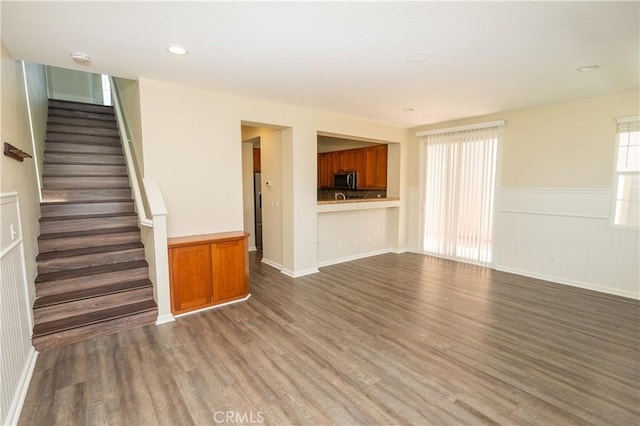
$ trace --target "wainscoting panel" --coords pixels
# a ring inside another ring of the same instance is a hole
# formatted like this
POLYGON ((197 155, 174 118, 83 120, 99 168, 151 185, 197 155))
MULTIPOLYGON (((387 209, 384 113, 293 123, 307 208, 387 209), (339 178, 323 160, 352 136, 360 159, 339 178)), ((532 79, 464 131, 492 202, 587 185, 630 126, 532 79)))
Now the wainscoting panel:
POLYGON ((17 194, 0 194, 1 237, 0 242, 0 269, 1 273, 0 300, 0 374, 0 418, 4 424, 16 424, 35 363, 35 352, 31 343, 32 320, 28 298, 25 264, 17 194))
POLYGON ((494 240, 494 267, 500 270, 633 298, 640 299, 640 232, 611 226, 609 216, 611 194, 609 190, 595 189, 574 190, 570 189, 517 189, 503 188, 499 191, 494 240))

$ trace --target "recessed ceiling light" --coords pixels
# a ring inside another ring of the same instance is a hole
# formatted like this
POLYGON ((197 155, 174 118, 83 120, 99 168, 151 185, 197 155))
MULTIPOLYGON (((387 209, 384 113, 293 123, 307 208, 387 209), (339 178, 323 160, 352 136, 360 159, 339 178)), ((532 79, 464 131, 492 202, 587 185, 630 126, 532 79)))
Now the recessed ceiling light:
POLYGON ((187 49, 182 46, 178 45, 169 45, 168 47, 167 45, 167 50, 171 53, 175 55, 187 55, 188 53, 187 49))
POLYGON ((81 65, 87 66, 90 65, 90 57, 87 55, 83 53, 77 52, 72 52, 71 55, 72 60, 77 63, 81 65))
POLYGON ((406 59, 408 62, 417 63, 426 61, 431 58, 431 53, 428 52, 423 50, 424 51, 415 51, 409 54, 406 59))
POLYGON ((413 112, 415 109, 411 107, 405 107, 407 108, 402 108, 402 111, 409 112, 413 112))
POLYGON ((590 65, 588 66, 582 66, 577 68, 577 71, 582 72, 587 72, 597 70, 599 67, 599 65, 590 65))

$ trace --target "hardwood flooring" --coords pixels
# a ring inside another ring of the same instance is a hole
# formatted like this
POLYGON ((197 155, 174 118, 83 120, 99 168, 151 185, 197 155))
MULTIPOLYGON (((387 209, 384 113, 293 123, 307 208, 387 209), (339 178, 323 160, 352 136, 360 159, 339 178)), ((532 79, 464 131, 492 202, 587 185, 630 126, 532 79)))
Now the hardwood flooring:
POLYGON ((40 353, 19 423, 45 425, 57 424, 197 425, 231 423, 291 425, 310 424, 378 424, 455 425, 459 424, 632 425, 640 424, 640 302, 415 254, 388 254, 323 268, 320 273, 294 280, 263 264, 251 254, 251 297, 247 302, 184 317, 171 324, 139 328, 40 353))

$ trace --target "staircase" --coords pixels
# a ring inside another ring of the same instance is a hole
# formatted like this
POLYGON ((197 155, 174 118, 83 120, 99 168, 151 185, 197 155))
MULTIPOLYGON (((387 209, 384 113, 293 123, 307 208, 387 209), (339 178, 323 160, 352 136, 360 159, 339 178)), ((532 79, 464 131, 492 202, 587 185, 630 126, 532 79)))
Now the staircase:
POLYGON ((122 330, 153 323, 158 315, 139 230, 118 130, 112 107, 50 99, 49 104, 43 175, 43 201, 41 205, 39 252, 37 258, 36 299, 33 306, 34 322, 32 341, 35 348, 39 351, 122 330))

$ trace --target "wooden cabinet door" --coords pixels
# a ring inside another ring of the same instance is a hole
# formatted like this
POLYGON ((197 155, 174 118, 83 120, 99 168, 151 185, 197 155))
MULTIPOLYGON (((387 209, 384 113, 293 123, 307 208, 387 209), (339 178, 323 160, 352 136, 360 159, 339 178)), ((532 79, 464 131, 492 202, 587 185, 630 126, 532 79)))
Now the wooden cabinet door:
POLYGON ((254 147, 253 152, 253 168, 255 173, 257 173, 261 172, 261 153, 260 149, 254 147))
POLYGON ((387 145, 382 145, 375 147, 376 153, 376 159, 375 164, 376 172, 376 183, 375 185, 377 189, 386 189, 387 185, 387 160, 388 152, 387 145))
POLYGON ((213 300, 217 303, 242 297, 247 294, 248 272, 248 264, 247 260, 248 252, 245 244, 246 239, 216 243, 212 244, 213 284, 213 300))
POLYGON ((207 244, 173 248, 169 251, 169 257, 171 280, 172 313, 176 314, 190 310, 195 307, 200 307, 208 305, 212 303, 213 291, 213 285, 211 263, 211 246, 207 244))

